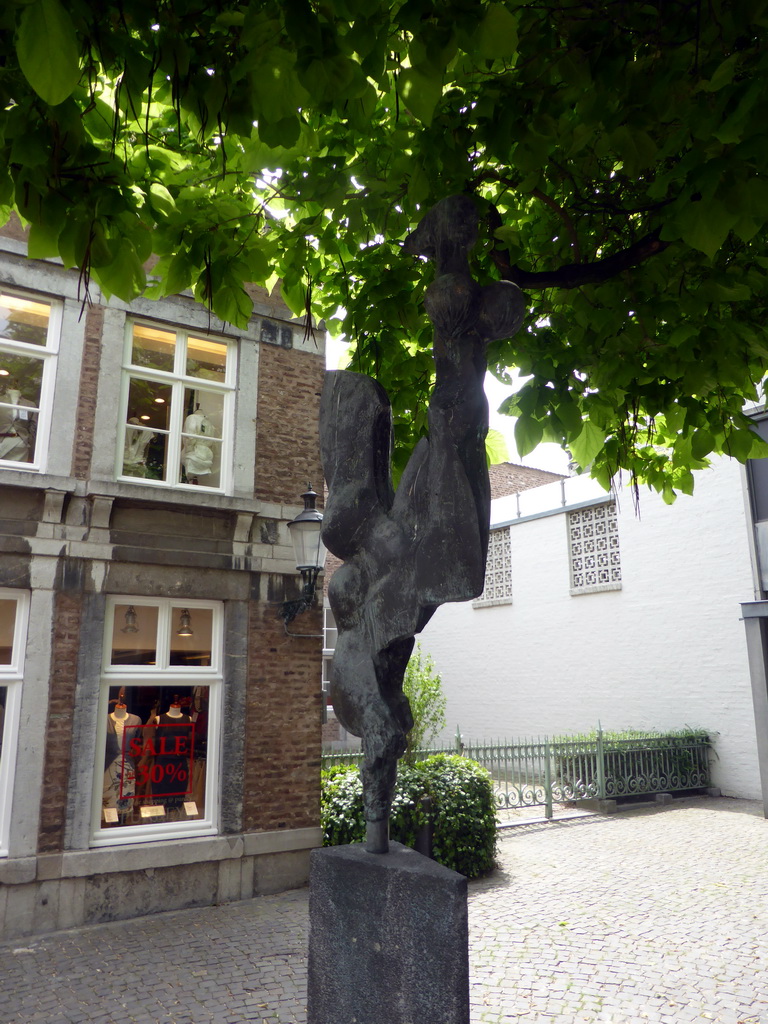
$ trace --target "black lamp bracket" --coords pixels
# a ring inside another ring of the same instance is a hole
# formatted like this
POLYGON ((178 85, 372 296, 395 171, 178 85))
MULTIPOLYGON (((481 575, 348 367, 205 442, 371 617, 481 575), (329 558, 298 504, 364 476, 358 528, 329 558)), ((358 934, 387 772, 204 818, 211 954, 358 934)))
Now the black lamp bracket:
POLYGON ((297 599, 284 602, 280 605, 279 615, 283 620, 286 626, 298 616, 311 608, 315 597, 317 578, 321 568, 304 568, 300 569, 303 584, 301 596, 297 599))

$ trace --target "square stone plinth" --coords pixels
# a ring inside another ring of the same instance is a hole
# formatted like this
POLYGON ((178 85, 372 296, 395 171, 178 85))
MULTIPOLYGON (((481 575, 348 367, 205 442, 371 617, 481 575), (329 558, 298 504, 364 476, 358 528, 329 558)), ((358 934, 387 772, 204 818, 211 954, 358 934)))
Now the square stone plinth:
POLYGON ((391 842, 388 854, 371 854, 360 844, 316 850, 311 855, 310 882, 310 932, 308 978, 308 1024, 469 1024, 469 994, 467 884, 466 878, 399 844, 391 842))

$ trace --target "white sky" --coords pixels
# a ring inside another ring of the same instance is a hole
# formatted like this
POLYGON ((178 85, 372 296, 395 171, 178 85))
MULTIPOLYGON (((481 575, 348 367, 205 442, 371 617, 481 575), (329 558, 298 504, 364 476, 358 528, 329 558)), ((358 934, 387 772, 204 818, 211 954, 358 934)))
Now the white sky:
MULTIPOLYGON (((495 411, 503 401, 514 389, 504 385, 491 375, 486 374, 485 389, 490 408, 490 426, 504 435, 509 451, 510 461, 527 466, 565 474, 568 473, 568 457, 557 445, 549 443, 540 444, 532 453, 522 459, 518 455, 514 438, 514 427, 516 420, 512 417, 499 414, 495 411)), ((328 369, 339 369, 348 345, 326 334, 326 365, 328 369)))

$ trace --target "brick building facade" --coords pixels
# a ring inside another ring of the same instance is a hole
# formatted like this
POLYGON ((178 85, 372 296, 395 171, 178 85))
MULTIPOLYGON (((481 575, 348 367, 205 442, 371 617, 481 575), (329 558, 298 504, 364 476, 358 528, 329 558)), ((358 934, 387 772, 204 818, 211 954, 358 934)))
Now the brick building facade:
POLYGON ((83 311, 76 276, 54 263, 27 260, 23 235, 7 231, 0 241, 0 937, 7 938, 156 911, 232 900, 303 883, 311 847, 319 844, 321 608, 306 613, 289 636, 278 613, 279 602, 296 596, 299 584, 286 524, 299 512, 305 483, 321 481, 316 416, 324 369, 322 340, 306 336, 280 302, 258 293, 249 328, 238 332, 182 295, 159 301, 103 302, 92 287, 92 305, 83 311))

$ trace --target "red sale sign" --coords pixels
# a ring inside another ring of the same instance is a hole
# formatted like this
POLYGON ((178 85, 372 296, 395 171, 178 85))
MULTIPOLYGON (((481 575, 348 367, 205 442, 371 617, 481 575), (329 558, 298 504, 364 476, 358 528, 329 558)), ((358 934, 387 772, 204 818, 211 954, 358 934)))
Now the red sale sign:
POLYGON ((122 766, 120 792, 120 799, 138 799, 150 795, 154 798, 177 797, 189 795, 192 790, 194 759, 194 723, 190 721, 176 723, 167 721, 138 726, 125 730, 122 740, 122 766), (123 779, 127 782, 135 778, 135 791, 132 785, 123 790, 123 779))

